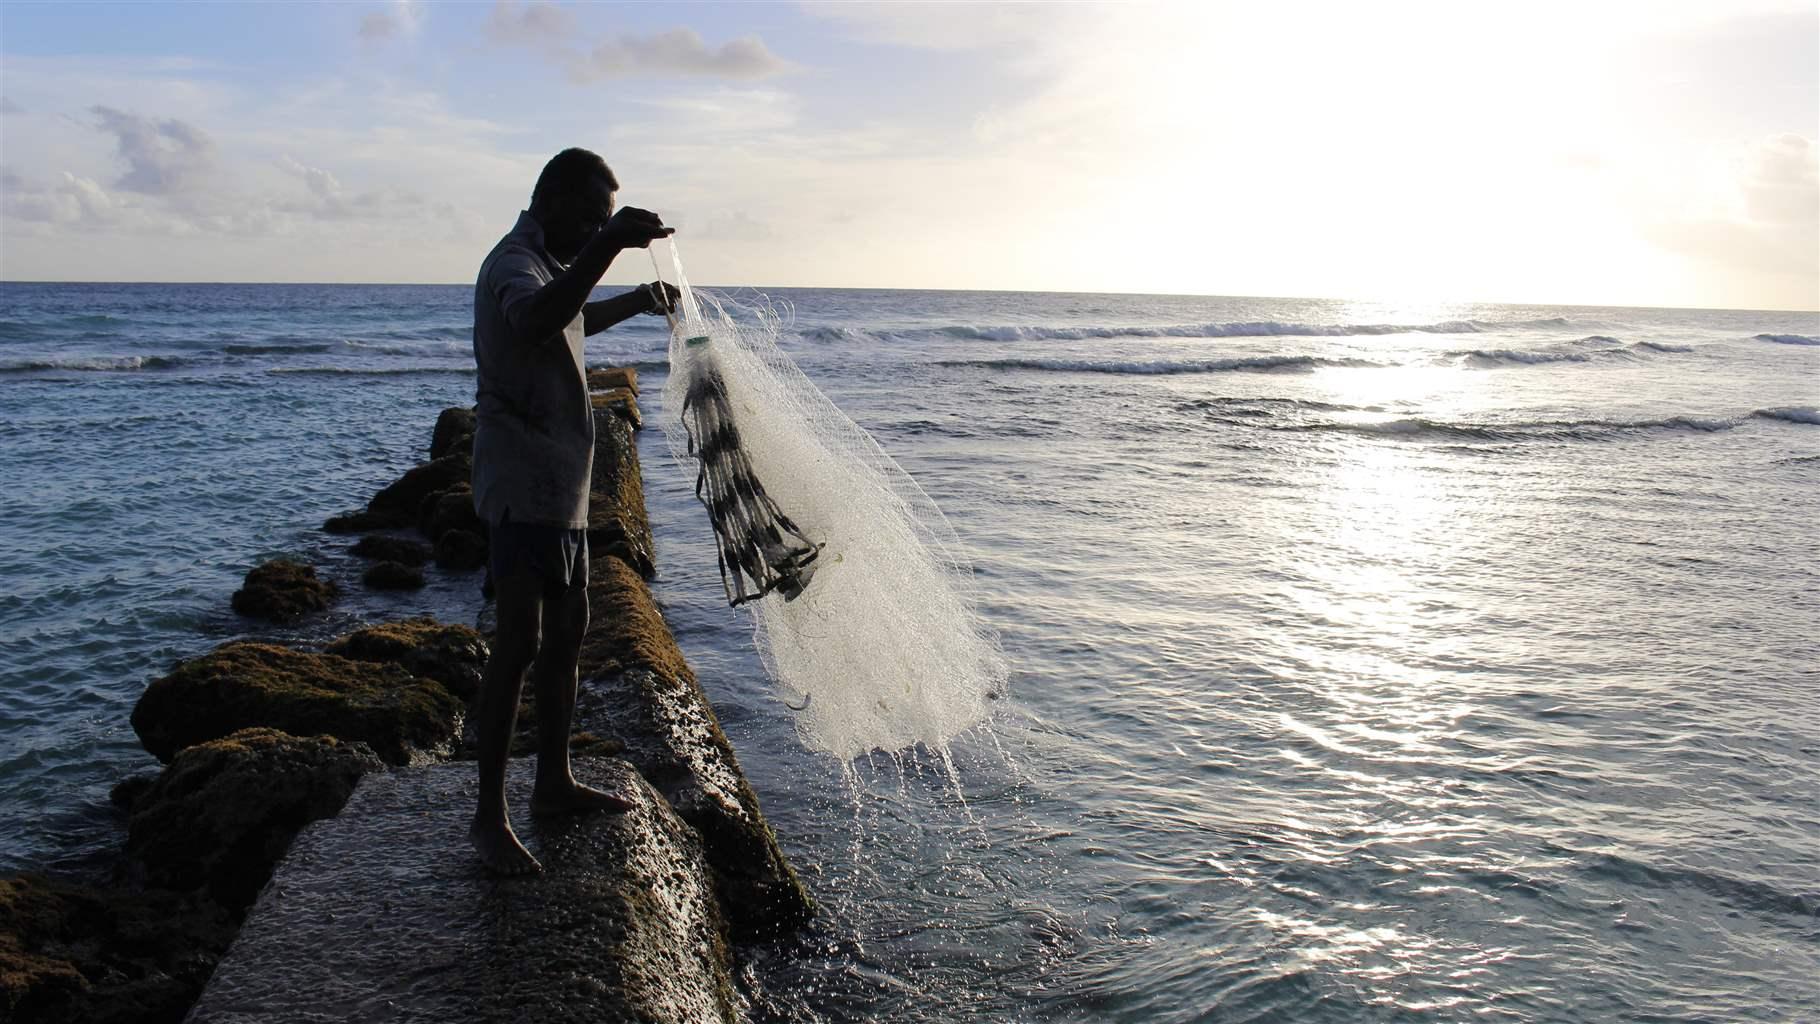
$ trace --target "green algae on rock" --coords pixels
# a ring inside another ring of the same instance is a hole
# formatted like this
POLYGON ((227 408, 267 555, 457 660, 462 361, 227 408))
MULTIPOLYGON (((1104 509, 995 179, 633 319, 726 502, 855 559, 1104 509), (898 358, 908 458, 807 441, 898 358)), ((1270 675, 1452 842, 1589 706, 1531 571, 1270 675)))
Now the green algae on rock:
POLYGON ((310 613, 324 609, 338 596, 339 588, 331 581, 319 579, 312 566, 286 559, 276 559, 257 566, 248 572, 242 588, 233 593, 231 604, 235 611, 246 616, 282 623, 292 622, 310 613))
POLYGON ((127 850, 150 884, 179 891, 201 890, 236 914, 252 903, 299 830, 308 822, 337 814, 363 774, 385 767, 374 752, 363 743, 345 743, 331 736, 299 737, 271 728, 252 728, 182 749, 148 789, 134 800, 128 826, 127 850))
POLYGON ((647 580, 655 576, 652 536, 643 492, 641 471, 631 424, 622 416, 610 410, 596 409, 593 414, 596 434, 589 495, 588 538, 590 552, 596 559, 611 554, 631 565, 647 580))
POLYGON ((132 713, 132 723, 147 751, 167 763, 181 748, 229 735, 243 728, 267 726, 297 735, 328 734, 347 741, 366 742, 388 764, 402 765, 441 755, 459 732, 463 703, 436 680, 420 677, 395 664, 358 661, 333 655, 300 652, 265 643, 233 642, 184 663, 149 686, 132 713))
POLYGON ((79 1021, 101 1024, 174 1024, 184 1017, 234 936, 234 925, 228 913, 211 902, 168 892, 90 887, 28 874, 0 880, 0 1019, 11 1021, 79 1021))
POLYGON ((441 623, 427 616, 365 627, 332 641, 325 649, 325 653, 363 662, 384 662, 399 665, 412 674, 437 681, 465 703, 472 703, 478 693, 489 650, 484 638, 475 630, 463 625, 441 623))

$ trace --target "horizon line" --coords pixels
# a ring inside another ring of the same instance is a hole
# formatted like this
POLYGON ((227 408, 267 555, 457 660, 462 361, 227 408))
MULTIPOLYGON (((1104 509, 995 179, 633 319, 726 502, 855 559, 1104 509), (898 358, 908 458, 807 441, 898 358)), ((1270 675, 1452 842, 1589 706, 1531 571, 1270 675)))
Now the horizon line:
MULTIPOLYGON (((1109 295, 1176 298, 1389 303, 1468 306, 1477 305, 1520 306, 1579 309, 1617 309, 1713 312, 1820 314, 1820 310, 1791 307, 1720 307, 1685 305, 1640 305, 1628 303, 1607 304, 1454 299, 1439 300, 1300 295, 1249 295, 1222 293, 1053 290, 1031 289, 850 286, 794 285, 742 285, 692 285, 717 290, 749 289, 753 290, 884 291, 985 294, 1109 295)), ((296 287, 473 287, 461 282, 264 281, 204 281, 25 279, 0 278, 0 285, 66 285, 296 287)), ((595 288, 618 286, 597 284, 595 288)))

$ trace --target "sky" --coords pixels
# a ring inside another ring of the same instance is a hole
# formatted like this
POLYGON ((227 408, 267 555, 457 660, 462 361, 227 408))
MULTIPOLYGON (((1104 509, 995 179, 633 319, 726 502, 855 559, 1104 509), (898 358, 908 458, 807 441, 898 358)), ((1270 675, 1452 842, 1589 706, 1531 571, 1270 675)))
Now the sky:
MULTIPOLYGON (((571 144, 601 152, 621 182, 620 203, 655 209, 672 225, 692 280, 723 285, 1043 290, 1751 308, 1820 309, 1820 1, 1573 0, 1060 4, 616 4, 383 2, 315 4, 8 3, 0 4, 0 278, 14 280, 466 282, 524 205, 543 161, 571 144)), ((649 260, 622 256, 608 282, 648 280, 649 260)))

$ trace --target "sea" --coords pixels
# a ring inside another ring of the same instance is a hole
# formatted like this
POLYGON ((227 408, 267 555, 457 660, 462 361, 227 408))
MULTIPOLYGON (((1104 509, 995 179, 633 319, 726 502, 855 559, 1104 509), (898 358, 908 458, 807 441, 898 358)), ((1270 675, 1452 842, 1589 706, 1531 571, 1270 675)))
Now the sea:
MULTIPOLYGON (((1007 692, 945 752, 920 744, 845 760, 810 749, 755 651, 751 621, 724 601, 707 517, 662 436, 665 323, 643 317, 588 340, 590 363, 637 367, 650 422, 639 441, 660 572, 654 587, 785 848, 824 910, 799 939, 748 950, 742 979, 755 1020, 951 1022, 1814 1021, 1820 1007, 1820 314, 1145 295, 724 288, 719 295, 779 315, 779 344, 937 502, 973 565, 980 615, 1011 667, 1007 692)), ((418 612, 471 623, 481 608, 476 574, 435 572, 420 593, 365 592, 347 539, 319 529, 425 457, 436 412, 474 397, 469 286, 1 284, 0 298, 0 870, 101 871, 123 842, 109 787, 155 767, 127 724, 136 697, 176 661, 243 635, 310 645, 364 622, 418 612), (281 553, 308 559, 347 590, 333 611, 286 631, 237 619, 227 602, 248 567, 281 553)))

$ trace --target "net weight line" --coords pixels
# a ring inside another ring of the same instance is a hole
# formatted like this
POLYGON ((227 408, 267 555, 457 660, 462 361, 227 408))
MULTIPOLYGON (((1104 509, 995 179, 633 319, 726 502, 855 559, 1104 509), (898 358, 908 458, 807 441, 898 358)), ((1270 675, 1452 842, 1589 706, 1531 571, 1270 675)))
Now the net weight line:
MULTIPOLYGON (((688 453, 698 461, 695 494, 707 510, 717 541, 717 562, 728 603, 736 607, 777 591, 788 601, 798 598, 812 578, 823 544, 812 542, 766 492, 743 444, 725 382, 708 335, 685 338, 683 365, 671 371, 688 374, 681 418, 688 440, 688 453)), ((681 328, 674 312, 664 309, 673 335, 681 328)))

